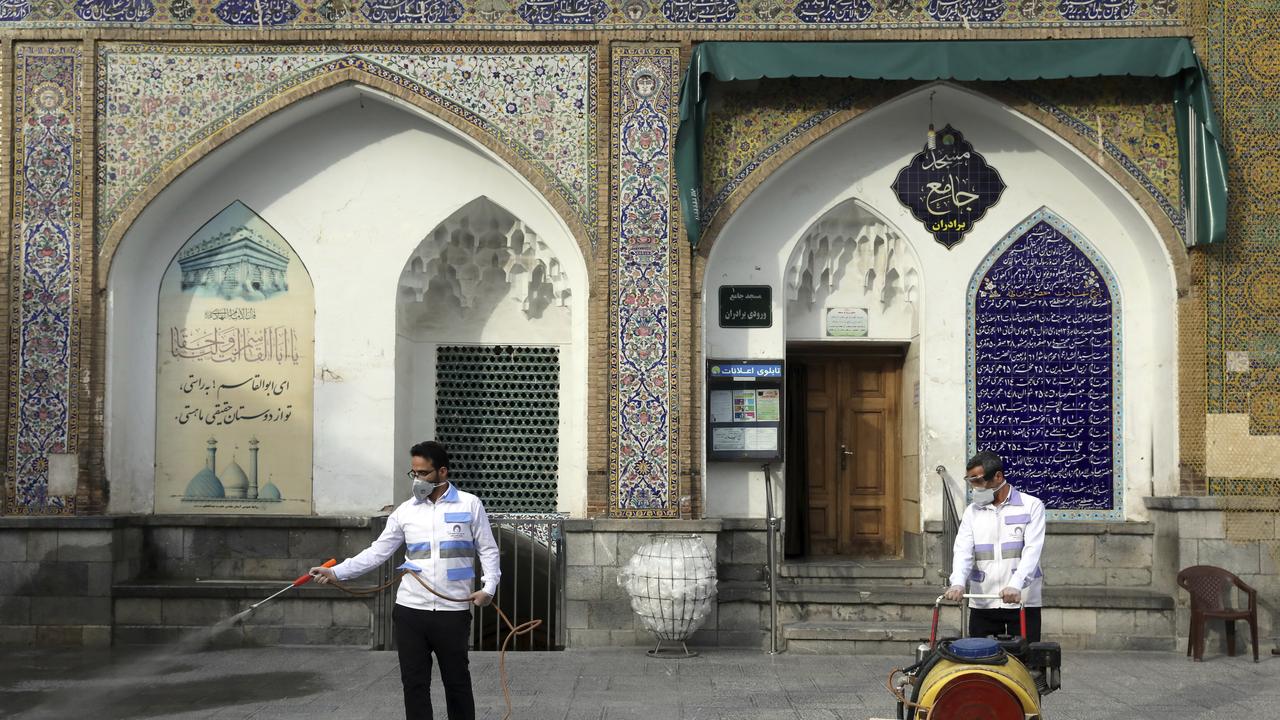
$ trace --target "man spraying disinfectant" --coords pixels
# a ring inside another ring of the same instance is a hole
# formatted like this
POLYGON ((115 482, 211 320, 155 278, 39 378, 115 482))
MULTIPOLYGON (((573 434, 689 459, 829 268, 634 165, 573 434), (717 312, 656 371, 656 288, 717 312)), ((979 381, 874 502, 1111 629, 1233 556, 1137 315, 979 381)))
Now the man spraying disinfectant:
POLYGON ((433 715, 430 697, 431 654, 439 662, 449 720, 475 720, 475 707, 468 657, 472 605, 487 606, 496 593, 500 577, 499 553, 484 506, 476 496, 456 489, 448 480, 449 454, 442 444, 430 441, 414 445, 410 451, 414 496, 396 508, 388 518, 386 528, 370 547, 333 567, 316 566, 309 572, 321 583, 350 580, 378 567, 395 553, 402 543, 406 545, 406 562, 403 566, 440 592, 432 595, 420 582, 400 582, 393 616, 407 720, 431 720, 433 715), (474 590, 474 559, 478 553, 482 567, 481 590, 474 590), (468 598, 465 603, 439 597, 468 598))

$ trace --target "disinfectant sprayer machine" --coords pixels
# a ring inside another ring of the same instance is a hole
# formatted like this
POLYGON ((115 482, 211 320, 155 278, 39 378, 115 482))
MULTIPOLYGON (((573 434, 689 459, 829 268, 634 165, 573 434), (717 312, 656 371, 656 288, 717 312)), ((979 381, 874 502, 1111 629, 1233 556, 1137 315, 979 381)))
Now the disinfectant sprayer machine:
MULTIPOLYGON (((895 669, 889 676, 887 687, 898 699, 897 714, 898 720, 1046 720, 1040 707, 1041 697, 1060 688, 1061 650, 1058 643, 1043 642, 1027 643, 1025 608, 1020 608, 1021 635, 1011 637, 1006 635, 985 638, 937 639, 940 607, 944 597, 940 595, 934 603, 932 626, 929 642, 918 646, 914 664, 904 669, 895 669)), ((965 599, 999 599, 999 595, 966 594, 965 599)), ((962 627, 966 608, 962 607, 962 627)))

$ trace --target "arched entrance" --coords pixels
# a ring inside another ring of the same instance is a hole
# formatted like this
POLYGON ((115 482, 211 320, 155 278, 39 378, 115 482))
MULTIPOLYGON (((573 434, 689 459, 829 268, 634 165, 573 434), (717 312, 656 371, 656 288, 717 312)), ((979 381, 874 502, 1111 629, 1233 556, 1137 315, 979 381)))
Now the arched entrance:
MULTIPOLYGON (((373 511, 399 498, 394 479, 407 460, 396 434, 396 291, 406 259, 430 231, 482 195, 534 229, 560 262, 575 316, 585 317, 586 267, 576 238, 549 202, 522 176, 470 138, 407 103, 362 85, 348 84, 310 96, 274 113, 218 147, 172 182, 140 213, 112 256, 107 288, 106 450, 112 512, 150 512, 153 506, 156 423, 155 295, 164 268, 186 237, 235 199, 251 207, 289 242, 311 274, 315 289, 313 512, 320 514, 373 511), (150 360, 141 349, 153 347, 150 360)), ((585 466, 585 432, 561 440, 561 452, 585 466)), ((585 387, 585 360, 574 354, 564 370, 585 387)), ((561 496, 585 496, 585 479, 574 475, 584 488, 561 485, 561 496)), ((585 322, 573 341, 585 346, 585 322)), ((573 416, 585 417, 585 407, 574 407, 573 416)))
MULTIPOLYGON (((970 278, 988 253, 1016 226, 1045 205, 1090 240, 1107 265, 1116 269, 1118 291, 1124 295, 1124 358, 1123 492, 1131 498, 1177 491, 1176 365, 1175 266, 1155 225, 1113 179, 1072 146, 1023 115, 980 94, 943 82, 916 89, 857 117, 786 161, 743 201, 706 253, 703 298, 704 357, 787 358, 789 367, 797 342, 820 350, 862 344, 899 357, 896 396, 898 449, 879 452, 898 459, 897 472, 878 462, 871 472, 900 485, 895 500, 901 522, 900 555, 923 559, 923 523, 941 517, 940 485, 932 468, 942 464, 957 476, 969 450, 966 397, 969 372, 965 361, 966 293, 970 278), (939 128, 951 124, 1000 174, 1007 187, 958 243, 947 249, 898 197, 892 187, 901 170, 926 146, 930 120, 939 128), (768 328, 739 329, 718 327, 718 285, 772 285, 774 325, 768 328), (869 248, 910 247, 915 268, 890 270, 889 253, 854 273, 831 239, 840 235, 858 237, 856 226, 882 224, 884 241, 856 245, 869 248), (876 307, 908 297, 915 328, 890 314, 877 318, 876 307), (840 308, 841 334, 831 333, 826 313, 840 308), (810 297, 815 312, 800 313, 792 298, 810 297)), ((763 476, 757 465, 706 462, 704 469, 708 515, 715 517, 762 517, 764 510, 763 476)), ((783 469, 786 503, 801 502, 810 528, 835 516, 797 495, 795 459, 813 460, 814 453, 789 452, 783 469)), ((1141 519, 1145 512, 1141 502, 1124 502, 1123 519, 1141 519)), ((868 553, 846 546, 856 556, 895 554, 892 546, 868 553)), ((839 464, 844 456, 825 449, 819 461, 839 464)))

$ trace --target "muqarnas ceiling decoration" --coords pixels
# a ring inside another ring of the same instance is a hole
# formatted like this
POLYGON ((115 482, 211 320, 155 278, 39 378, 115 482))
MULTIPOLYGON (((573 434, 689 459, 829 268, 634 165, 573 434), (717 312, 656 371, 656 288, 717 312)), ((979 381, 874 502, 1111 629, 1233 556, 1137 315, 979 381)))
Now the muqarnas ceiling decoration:
POLYGON ((959 132, 949 125, 936 133, 931 123, 925 145, 898 174, 891 187, 898 198, 940 243, 951 250, 999 199, 1006 187, 1001 177, 959 132))

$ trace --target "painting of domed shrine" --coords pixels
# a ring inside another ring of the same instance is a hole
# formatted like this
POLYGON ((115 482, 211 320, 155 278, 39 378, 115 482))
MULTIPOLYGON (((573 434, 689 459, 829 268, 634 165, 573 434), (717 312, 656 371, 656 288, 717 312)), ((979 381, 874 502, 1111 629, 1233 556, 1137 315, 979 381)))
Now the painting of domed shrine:
MULTIPOLYGON (((182 290, 220 297, 224 299, 239 298, 252 301, 265 299, 288 290, 287 275, 289 259, 285 251, 255 228, 238 223, 214 236, 182 251, 177 258, 182 274, 182 290)), ((247 208, 238 203, 230 209, 247 208)), ((232 212, 229 216, 236 217, 241 213, 232 212)))
POLYGON ((158 285, 156 379, 156 512, 191 513, 310 514, 312 507, 312 423, 315 307, 312 280, 290 243, 261 216, 237 200, 208 220, 176 250, 158 285))
POLYGON ((259 467, 260 441, 255 437, 249 441, 249 469, 247 473, 238 463, 233 455, 231 461, 224 467, 221 475, 216 474, 217 460, 217 439, 209 438, 205 463, 190 481, 184 494, 184 501, 248 500, 259 502, 280 502, 282 498, 279 488, 269 480, 259 486, 259 467))

